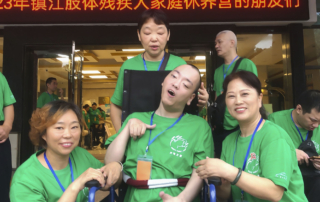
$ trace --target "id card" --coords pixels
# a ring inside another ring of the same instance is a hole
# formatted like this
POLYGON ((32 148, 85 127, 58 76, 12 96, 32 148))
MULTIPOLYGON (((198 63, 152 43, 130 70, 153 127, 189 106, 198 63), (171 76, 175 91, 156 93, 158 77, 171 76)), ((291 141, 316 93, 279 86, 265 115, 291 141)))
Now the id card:
POLYGON ((135 180, 149 180, 151 176, 152 162, 152 156, 139 155, 137 159, 137 179, 135 180))

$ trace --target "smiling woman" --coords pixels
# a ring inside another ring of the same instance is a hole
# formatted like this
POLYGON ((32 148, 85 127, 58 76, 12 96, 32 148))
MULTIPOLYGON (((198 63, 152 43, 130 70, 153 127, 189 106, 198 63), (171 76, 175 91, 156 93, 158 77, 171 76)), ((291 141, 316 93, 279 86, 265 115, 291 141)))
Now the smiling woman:
POLYGON ((30 121, 31 129, 29 136, 34 145, 45 147, 32 156, 18 168, 13 178, 10 194, 11 201, 16 202, 24 201, 28 198, 28 201, 78 201, 83 202, 88 200, 88 189, 83 185, 87 182, 95 178, 105 190, 115 182, 110 181, 106 184, 105 177, 108 176, 110 180, 113 175, 113 170, 120 171, 122 167, 116 161, 105 166, 85 150, 76 146, 78 145, 82 129, 82 114, 75 104, 62 101, 55 101, 47 104, 34 112, 30 121), (106 169, 104 173, 102 169, 106 169))

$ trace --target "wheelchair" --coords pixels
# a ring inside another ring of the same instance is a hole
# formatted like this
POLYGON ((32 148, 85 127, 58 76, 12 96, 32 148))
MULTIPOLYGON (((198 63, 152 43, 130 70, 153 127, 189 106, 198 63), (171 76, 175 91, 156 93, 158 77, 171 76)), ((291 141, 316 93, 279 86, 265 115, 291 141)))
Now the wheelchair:
MULTIPOLYGON (((124 70, 123 100, 122 111, 122 123, 131 113, 136 112, 143 112, 154 111, 158 108, 161 97, 162 83, 164 79, 171 71, 144 71, 128 70, 124 70)), ((201 202, 209 202, 208 194, 210 188, 210 202, 216 202, 215 185, 219 185, 221 182, 219 178, 208 179, 209 186, 205 181, 203 182, 204 186, 201 195, 201 202)), ((119 189, 119 197, 114 191, 114 187, 110 188, 110 193, 108 197, 101 201, 115 202, 123 202, 126 191, 126 186, 123 182, 119 189)), ((190 105, 185 107, 184 112, 189 114, 198 115, 199 111, 197 105, 197 101, 198 99, 197 94, 190 105)), ((94 202, 94 194, 99 188, 99 183, 90 182, 88 186, 92 187, 90 190, 90 195, 89 202, 94 202)))

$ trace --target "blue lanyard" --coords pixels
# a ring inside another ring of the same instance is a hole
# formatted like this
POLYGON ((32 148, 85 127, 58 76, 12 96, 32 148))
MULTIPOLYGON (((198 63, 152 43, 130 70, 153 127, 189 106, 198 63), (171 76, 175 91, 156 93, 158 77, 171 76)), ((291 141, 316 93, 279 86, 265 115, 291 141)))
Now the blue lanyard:
POLYGON ((293 119, 292 113, 294 112, 292 110, 291 114, 291 118, 300 136, 302 141, 303 142, 308 139, 309 130, 307 133, 306 138, 304 141, 302 135, 299 129, 295 123, 293 119))
MULTIPOLYGON (((47 164, 55 178, 61 188, 64 193, 65 189, 61 183, 59 179, 53 169, 51 165, 46 156, 46 152, 44 152, 44 157, 47 164)), ((74 177, 73 172, 72 165, 70 157, 69 156, 69 161, 71 174, 72 182, 74 181, 74 177)))
POLYGON ((48 93, 48 91, 46 92, 49 94, 51 102, 52 101, 53 101, 52 95, 48 93))
MULTIPOLYGON (((247 151, 244 161, 243 165, 242 170, 245 171, 247 159, 249 155, 253 140, 256 133, 263 120, 263 118, 261 118, 252 135, 247 151)), ((233 166, 235 165, 234 161, 235 155, 237 148, 237 142, 240 135, 240 133, 236 140, 236 146, 233 156, 233 166)), ((244 192, 245 191, 241 190, 241 194, 243 197, 244 192)))
MULTIPOLYGON (((148 152, 149 148, 150 145, 154 142, 156 138, 171 128, 175 125, 180 121, 184 114, 182 113, 178 119, 170 126, 168 128, 161 132, 157 135, 151 140, 151 131, 153 130, 150 130, 149 140, 148 142, 148 146, 146 148, 146 153, 148 152)), ((155 112, 153 112, 153 115, 152 113, 151 118, 150 125, 153 125, 153 119, 155 112)))
POLYGON ((237 55, 228 66, 227 70, 226 71, 225 73, 225 65, 223 65, 223 73, 224 79, 225 79, 228 71, 231 66, 238 57, 238 55, 237 55))
MULTIPOLYGON (((166 52, 164 52, 164 55, 160 63, 157 71, 159 71, 165 57, 166 52)), ((145 59, 144 58, 144 53, 143 56, 143 60, 145 71, 148 71, 145 59)))

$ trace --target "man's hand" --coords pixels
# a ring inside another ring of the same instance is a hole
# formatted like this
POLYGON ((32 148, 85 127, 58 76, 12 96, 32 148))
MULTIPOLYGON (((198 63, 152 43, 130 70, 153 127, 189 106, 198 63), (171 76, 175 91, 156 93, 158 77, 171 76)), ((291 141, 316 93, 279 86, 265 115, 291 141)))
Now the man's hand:
POLYGON ((110 187, 116 183, 119 179, 121 172, 122 168, 120 164, 117 162, 111 162, 104 166, 105 167, 100 168, 100 170, 105 178, 107 177, 108 178, 106 182, 106 186, 104 188, 106 189, 110 187))
POLYGON ((0 144, 5 142, 9 136, 10 130, 11 132, 11 127, 7 125, 3 124, 5 125, 0 125, 0 144))
POLYGON ((199 107, 203 107, 207 104, 209 97, 209 95, 207 91, 204 87, 204 83, 202 82, 201 81, 201 85, 198 91, 199 92, 198 95, 198 102, 197 106, 199 107))
POLYGON ((151 126, 147 124, 146 124, 138 119, 134 118, 133 118, 128 121, 127 127, 129 127, 129 133, 130 137, 131 137, 135 140, 145 134, 146 129, 154 129, 156 126, 156 124, 154 124, 151 126))
POLYGON ((165 194, 162 190, 159 194, 159 195, 163 201, 164 202, 185 202, 185 200, 181 199, 179 196, 175 197, 173 197, 168 194, 165 194))
POLYGON ((305 162, 308 166, 309 164, 309 157, 304 151, 297 149, 296 148, 296 153, 297 159, 299 163, 299 165, 303 164, 305 162))

